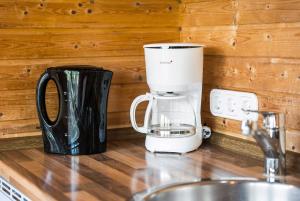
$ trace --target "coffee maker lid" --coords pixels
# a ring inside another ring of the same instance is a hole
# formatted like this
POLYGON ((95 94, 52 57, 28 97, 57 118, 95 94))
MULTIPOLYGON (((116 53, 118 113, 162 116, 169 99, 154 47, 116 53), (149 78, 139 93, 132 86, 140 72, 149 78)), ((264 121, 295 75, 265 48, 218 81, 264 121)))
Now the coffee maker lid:
POLYGON ((144 45, 144 48, 148 48, 161 49, 182 49, 193 48, 197 48, 204 47, 204 45, 192 43, 158 43, 154 44, 148 44, 144 45))

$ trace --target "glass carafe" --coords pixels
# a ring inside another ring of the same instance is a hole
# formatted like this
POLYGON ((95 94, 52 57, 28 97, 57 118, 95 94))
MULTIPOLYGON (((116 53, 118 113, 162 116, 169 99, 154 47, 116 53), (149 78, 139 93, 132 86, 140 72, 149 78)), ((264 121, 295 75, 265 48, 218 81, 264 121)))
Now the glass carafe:
POLYGON ((131 122, 134 129, 139 132, 157 137, 184 137, 196 134, 196 118, 194 110, 188 96, 171 93, 169 94, 167 93, 158 95, 156 94, 147 93, 147 94, 139 96, 134 100, 131 106, 130 113, 131 122), (146 109, 144 121, 144 126, 138 126, 136 122, 135 116, 135 112, 137 107, 139 103, 145 101, 150 101, 146 109))

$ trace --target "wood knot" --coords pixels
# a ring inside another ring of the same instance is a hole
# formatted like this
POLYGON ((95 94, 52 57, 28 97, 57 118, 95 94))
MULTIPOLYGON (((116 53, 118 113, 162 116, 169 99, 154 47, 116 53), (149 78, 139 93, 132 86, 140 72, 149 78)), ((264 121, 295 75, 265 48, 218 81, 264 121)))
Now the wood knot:
POLYGON ((294 145, 291 147, 293 151, 294 149, 295 151, 295 146, 294 145))
POLYGON ((135 5, 136 6, 140 6, 142 4, 140 2, 136 2, 135 5))
POLYGON ((168 6, 169 7, 167 8, 170 12, 172 10, 172 6, 168 6))
POLYGON ((76 45, 74 45, 74 48, 77 49, 79 47, 76 43, 76 45))
POLYGON ((268 32, 265 36, 267 40, 272 40, 272 37, 268 32))
POLYGON ((93 13, 92 12, 92 9, 89 8, 89 10, 88 8, 86 12, 89 14, 93 13))
POLYGON ((74 15, 77 13, 75 10, 71 10, 71 14, 74 15))
POLYGON ((28 15, 28 11, 25 10, 23 13, 24 15, 28 15))
POLYGON ((2 111, 1 113, 0 111, 0 117, 4 116, 3 115, 2 111))
POLYGON ((288 73, 289 72, 285 71, 281 73, 281 77, 288 77, 288 73))
POLYGON ((233 40, 232 45, 234 48, 236 45, 236 40, 233 40))
POLYGON ((139 75, 138 78, 139 81, 143 81, 143 76, 141 75, 139 75))
POLYGON ((84 5, 82 3, 78 3, 78 6, 81 7, 84 5))

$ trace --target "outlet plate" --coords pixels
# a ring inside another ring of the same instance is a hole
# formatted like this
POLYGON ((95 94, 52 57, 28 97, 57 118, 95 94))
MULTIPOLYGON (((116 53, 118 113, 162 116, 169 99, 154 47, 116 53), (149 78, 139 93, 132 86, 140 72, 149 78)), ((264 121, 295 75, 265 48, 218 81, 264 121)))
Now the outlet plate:
POLYGON ((229 90, 213 89, 210 94, 210 109, 211 113, 215 116, 232 119, 241 121, 247 119, 255 121, 257 121, 258 117, 258 113, 247 113, 242 110, 242 109, 251 110, 258 110, 258 100, 256 94, 253 93, 234 91, 229 90))

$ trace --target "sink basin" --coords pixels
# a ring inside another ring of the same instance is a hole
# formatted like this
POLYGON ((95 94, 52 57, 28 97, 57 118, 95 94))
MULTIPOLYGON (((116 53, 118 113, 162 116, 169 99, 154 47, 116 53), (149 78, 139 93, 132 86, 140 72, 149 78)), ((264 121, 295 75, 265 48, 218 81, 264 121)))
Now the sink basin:
POLYGON ((261 181, 247 181, 227 180, 225 181, 209 181, 186 183, 178 184, 169 186, 156 190, 152 192, 146 192, 139 194, 141 195, 136 194, 133 198, 134 201, 140 200, 149 201, 300 201, 300 187, 295 186, 286 184, 276 183, 269 183, 261 181))

